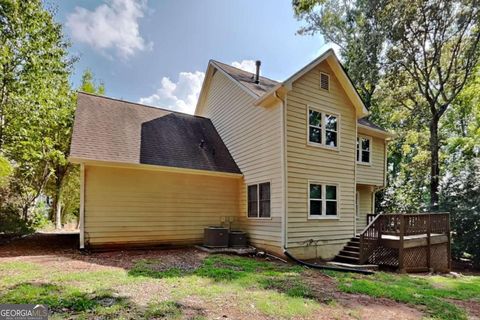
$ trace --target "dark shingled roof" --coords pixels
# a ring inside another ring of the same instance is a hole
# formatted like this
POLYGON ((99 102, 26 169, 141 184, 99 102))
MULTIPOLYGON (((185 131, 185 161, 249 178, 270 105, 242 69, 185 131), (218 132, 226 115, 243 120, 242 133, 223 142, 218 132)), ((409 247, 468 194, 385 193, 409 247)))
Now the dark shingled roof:
MULTIPOLYGON (((274 87, 280 83, 276 81, 262 76, 259 77, 259 84, 254 83, 254 74, 247 71, 242 70, 227 64, 222 63, 218 61, 212 60, 215 66, 221 69, 255 95, 259 97, 268 92, 274 87)), ((377 125, 372 122, 366 117, 358 120, 358 123, 369 127, 375 129, 387 132, 386 130, 377 125)))
POLYGON ((367 126, 374 129, 379 130, 386 132, 388 132, 388 131, 381 127, 375 124, 370 120, 369 121, 368 117, 365 117, 358 120, 358 123, 362 125, 367 126))
POLYGON ((70 154, 72 158, 79 159, 165 166, 233 173, 241 173, 238 167, 217 132, 210 119, 184 114, 124 101, 79 92, 70 154))
POLYGON ((242 85, 244 86, 255 95, 259 97, 268 92, 274 87, 280 83, 278 82, 262 76, 259 77, 259 82, 257 85, 254 80, 255 75, 254 74, 218 61, 212 60, 215 66, 221 69, 242 85))

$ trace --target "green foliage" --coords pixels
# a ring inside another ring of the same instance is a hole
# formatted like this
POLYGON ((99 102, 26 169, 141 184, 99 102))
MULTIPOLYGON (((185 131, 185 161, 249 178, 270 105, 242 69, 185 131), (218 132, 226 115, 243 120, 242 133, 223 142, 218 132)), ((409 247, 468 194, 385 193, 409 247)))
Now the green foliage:
POLYGON ((13 171, 13 169, 10 163, 7 159, 0 155, 0 188, 2 188, 6 186, 13 171))
POLYGON ((0 234, 15 235, 23 235, 33 233, 34 231, 33 225, 29 221, 25 221, 25 220, 21 218, 20 212, 14 207, 9 205, 5 205, 0 208, 0 234))
POLYGON ((88 93, 90 93, 98 95, 104 95, 105 93, 105 86, 103 82, 99 82, 99 83, 94 79, 94 75, 92 71, 88 69, 86 70, 85 70, 82 76, 81 84, 79 90, 88 93))
POLYGON ((382 2, 369 0, 346 1, 326 0, 293 0, 293 6, 296 17, 305 21, 308 24, 299 30, 299 34, 306 34, 321 33, 327 41, 333 42, 340 47, 340 51, 344 61, 344 65, 368 108, 374 103, 374 96, 380 77, 382 51, 386 36, 380 29, 381 11, 382 2))
POLYGON ((442 209, 451 213, 451 217, 452 229, 454 230, 452 252, 454 258, 471 258, 476 267, 480 269, 480 162, 477 160, 470 163, 464 163, 464 168, 448 175, 444 180, 442 188, 442 209))

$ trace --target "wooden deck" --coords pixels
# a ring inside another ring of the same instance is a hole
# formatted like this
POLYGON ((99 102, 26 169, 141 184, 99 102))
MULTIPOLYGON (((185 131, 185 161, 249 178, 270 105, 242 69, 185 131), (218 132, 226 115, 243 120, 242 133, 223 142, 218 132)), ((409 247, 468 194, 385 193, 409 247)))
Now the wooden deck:
POLYGON ((441 271, 442 272, 449 271, 451 267, 450 250, 450 243, 451 239, 448 213, 423 213, 419 214, 385 214, 370 218, 370 222, 360 235, 360 251, 359 264, 369 263, 388 266, 396 268, 401 272, 441 271))

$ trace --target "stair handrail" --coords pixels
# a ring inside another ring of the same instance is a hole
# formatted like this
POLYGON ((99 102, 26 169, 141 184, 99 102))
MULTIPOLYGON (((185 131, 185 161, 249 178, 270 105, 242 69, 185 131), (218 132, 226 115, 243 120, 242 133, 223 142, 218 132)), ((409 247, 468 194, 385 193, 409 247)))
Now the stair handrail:
POLYGON ((359 263, 364 264, 368 260, 370 256, 373 252, 379 245, 381 238, 381 234, 382 228, 381 223, 383 220, 383 214, 378 214, 364 229, 361 233, 359 238, 360 246, 359 263))

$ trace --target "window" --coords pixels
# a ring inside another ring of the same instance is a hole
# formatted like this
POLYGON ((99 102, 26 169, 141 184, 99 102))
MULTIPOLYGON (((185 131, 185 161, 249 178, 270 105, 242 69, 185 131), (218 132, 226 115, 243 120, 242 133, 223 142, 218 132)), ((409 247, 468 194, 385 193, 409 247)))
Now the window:
POLYGON ((248 186, 248 201, 248 217, 253 218, 270 218, 270 183, 268 182, 248 186))
POLYGON ((329 84, 330 76, 328 74, 324 73, 320 73, 320 85, 321 89, 329 91, 329 84))
POLYGON ((309 218, 319 218, 331 216, 337 216, 337 186, 325 184, 309 183, 309 218))
POLYGON ((333 114, 325 113, 309 108, 308 111, 308 141, 313 144, 336 148, 338 145, 338 116, 333 114))
POLYGON ((365 164, 370 164, 371 156, 371 139, 370 137, 366 137, 360 136, 361 137, 357 137, 357 155, 356 153, 357 162, 365 164))

